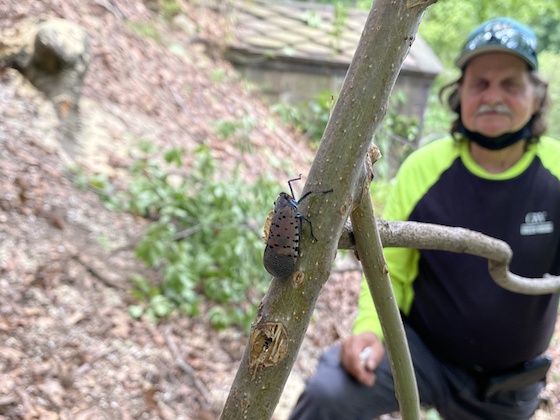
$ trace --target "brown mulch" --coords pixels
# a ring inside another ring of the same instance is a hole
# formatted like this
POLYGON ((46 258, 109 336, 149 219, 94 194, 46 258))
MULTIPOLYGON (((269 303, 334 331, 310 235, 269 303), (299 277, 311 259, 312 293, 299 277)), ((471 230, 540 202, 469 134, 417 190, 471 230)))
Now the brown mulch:
MULTIPOLYGON (((0 70, 0 276, 0 419, 217 419, 248 338, 244 331, 234 328, 216 332, 206 320, 175 315, 157 324, 130 318, 127 306, 136 303, 129 294, 131 273, 139 273, 157 282, 158 273, 147 269, 134 257, 134 248, 148 222, 132 215, 107 211, 95 191, 80 188, 67 170, 68 158, 59 141, 59 125, 51 105, 12 69, 0 70)), ((224 4, 198 2, 198 7, 180 0, 184 16, 166 23, 147 7, 154 1, 68 0, 34 1, 0 0, 0 36, 28 17, 59 17, 78 23, 87 30, 90 40, 91 65, 85 81, 81 110, 83 122, 79 153, 73 159, 88 173, 104 171, 118 184, 131 160, 131 148, 143 138, 152 141, 161 150, 179 145, 188 153, 202 144, 211 148, 226 172, 237 163, 245 162, 247 179, 267 172, 281 181, 309 169, 313 154, 294 132, 282 125, 249 85, 239 80, 230 64, 220 59, 218 51, 230 25, 224 4), (216 121, 238 121, 254 117, 250 132, 231 141, 223 139, 215 130, 216 121), (146 28, 156 29, 154 36, 141 35, 146 28), (269 165, 272 156, 279 164, 269 165)), ((283 420, 304 379, 313 372, 319 352, 350 332, 360 274, 351 271, 335 273, 325 286, 276 418, 283 420)), ((552 418, 560 418, 556 380, 560 371, 556 363, 547 390, 552 418)))

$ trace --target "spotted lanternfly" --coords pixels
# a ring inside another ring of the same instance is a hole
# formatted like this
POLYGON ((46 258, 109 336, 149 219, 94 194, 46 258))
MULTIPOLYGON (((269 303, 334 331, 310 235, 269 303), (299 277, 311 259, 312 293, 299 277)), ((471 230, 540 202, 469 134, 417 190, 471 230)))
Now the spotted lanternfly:
POLYGON ((263 258, 264 265, 267 271, 272 275, 279 278, 289 276, 295 269, 296 260, 299 254, 299 247, 300 233, 302 229, 302 220, 304 220, 309 224, 311 237, 316 241, 313 231, 311 221, 304 215, 299 212, 298 205, 311 194, 332 192, 334 190, 323 191, 319 192, 315 191, 310 191, 305 194, 296 202, 291 183, 296 180, 300 180, 302 176, 288 181, 291 195, 282 191, 275 202, 274 210, 271 214, 270 221, 266 221, 271 225, 265 226, 266 246, 263 258))

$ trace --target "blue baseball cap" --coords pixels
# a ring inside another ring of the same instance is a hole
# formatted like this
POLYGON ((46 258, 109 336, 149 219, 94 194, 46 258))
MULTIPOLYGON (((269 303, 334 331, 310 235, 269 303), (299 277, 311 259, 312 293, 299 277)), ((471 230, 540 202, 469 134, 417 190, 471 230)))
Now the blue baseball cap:
POLYGON ((470 33, 462 50, 455 62, 460 69, 464 69, 467 63, 473 58, 478 55, 489 52, 507 52, 516 55, 526 62, 530 70, 538 70, 537 50, 537 39, 533 31, 528 27, 512 19, 504 17, 498 17, 482 24, 477 27, 470 33))

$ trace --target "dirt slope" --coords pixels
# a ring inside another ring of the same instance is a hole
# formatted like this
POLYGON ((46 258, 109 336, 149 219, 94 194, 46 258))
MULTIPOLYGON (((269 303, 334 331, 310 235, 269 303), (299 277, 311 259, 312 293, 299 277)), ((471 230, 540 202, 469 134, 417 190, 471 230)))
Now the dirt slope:
MULTIPOLYGON (((0 268, 0 418, 131 418, 195 419, 216 418, 225 399, 246 342, 245 332, 232 329, 217 333, 203 320, 176 316, 155 326, 144 320, 133 321, 128 314, 130 274, 139 271, 157 280, 157 273, 148 272, 133 257, 133 250, 145 225, 145 220, 106 210, 95 193, 78 188, 65 171, 70 158, 59 142, 59 124, 51 104, 14 70, 4 69, 0 75, 0 268)), ((248 165, 247 178, 269 171, 280 180, 308 170, 313 153, 272 115, 268 108, 215 52, 206 47, 220 42, 228 25, 225 15, 217 9, 182 4, 185 15, 171 24, 163 22, 140 1, 107 2, 101 1, 65 1, 25 2, 0 0, 2 41, 17 35, 14 28, 28 17, 59 17, 80 24, 87 30, 90 41, 91 66, 85 81, 81 106, 83 128, 77 153, 71 157, 89 173, 102 170, 118 180, 130 162, 130 150, 140 139, 149 139, 161 149, 180 145, 188 151, 202 144, 210 146, 226 170, 242 159, 248 165), (238 121, 251 117, 251 131, 236 142, 223 140, 213 129, 217 121, 238 121), (272 167, 266 160, 273 155, 278 165, 272 167)), ((320 346, 339 337, 334 318, 309 338, 295 374, 301 377, 310 373, 320 346)), ((346 278, 340 277, 340 282, 328 287, 341 299, 321 299, 317 315, 333 309, 353 311, 351 301, 358 281, 350 293, 341 289, 346 278)))
MULTIPOLYGON (((0 345, 0 419, 38 418, 87 419, 215 419, 226 397, 247 339, 241 330, 214 331, 204 320, 176 316, 155 325, 143 320, 133 321, 128 314, 130 274, 138 271, 155 280, 158 274, 145 270, 132 254, 146 222, 134 216, 107 211, 94 192, 79 189, 65 171, 69 160, 59 141, 59 125, 51 104, 13 70, 0 71, 0 345)), ((248 163, 247 178, 268 171, 281 180, 308 170, 313 153, 273 116, 268 108, 219 56, 217 48, 230 26, 222 4, 195 7, 180 1, 185 16, 166 24, 140 0, 62 0, 23 2, 16 0, 0 0, 2 37, 13 36, 13 27, 28 17, 59 17, 78 23, 88 31, 92 64, 86 77, 81 107, 83 125, 79 150, 73 159, 88 172, 102 170, 118 180, 130 162, 129 149, 141 139, 149 139, 161 149, 179 145, 189 151, 202 144, 210 146, 226 171, 239 161, 248 163), (213 129, 217 121, 239 121, 250 117, 255 122, 248 134, 234 141, 224 141, 213 129), (268 163, 270 155, 278 162, 274 167, 268 163)), ((311 374, 320 351, 349 332, 360 277, 353 272, 333 275, 320 297, 313 322, 276 417, 283 420, 301 386, 302 379, 311 374)), ((554 383, 548 393, 556 404, 554 383)))

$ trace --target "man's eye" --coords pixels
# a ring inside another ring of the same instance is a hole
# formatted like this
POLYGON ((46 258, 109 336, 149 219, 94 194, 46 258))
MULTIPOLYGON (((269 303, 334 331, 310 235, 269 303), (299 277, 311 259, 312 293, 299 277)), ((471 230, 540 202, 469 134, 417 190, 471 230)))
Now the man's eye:
POLYGON ((509 91, 517 91, 521 89, 521 84, 516 81, 506 81, 503 86, 504 86, 505 89, 509 91))
POLYGON ((482 80, 481 80, 473 83, 472 88, 477 91, 481 91, 487 88, 488 84, 488 83, 482 80))

